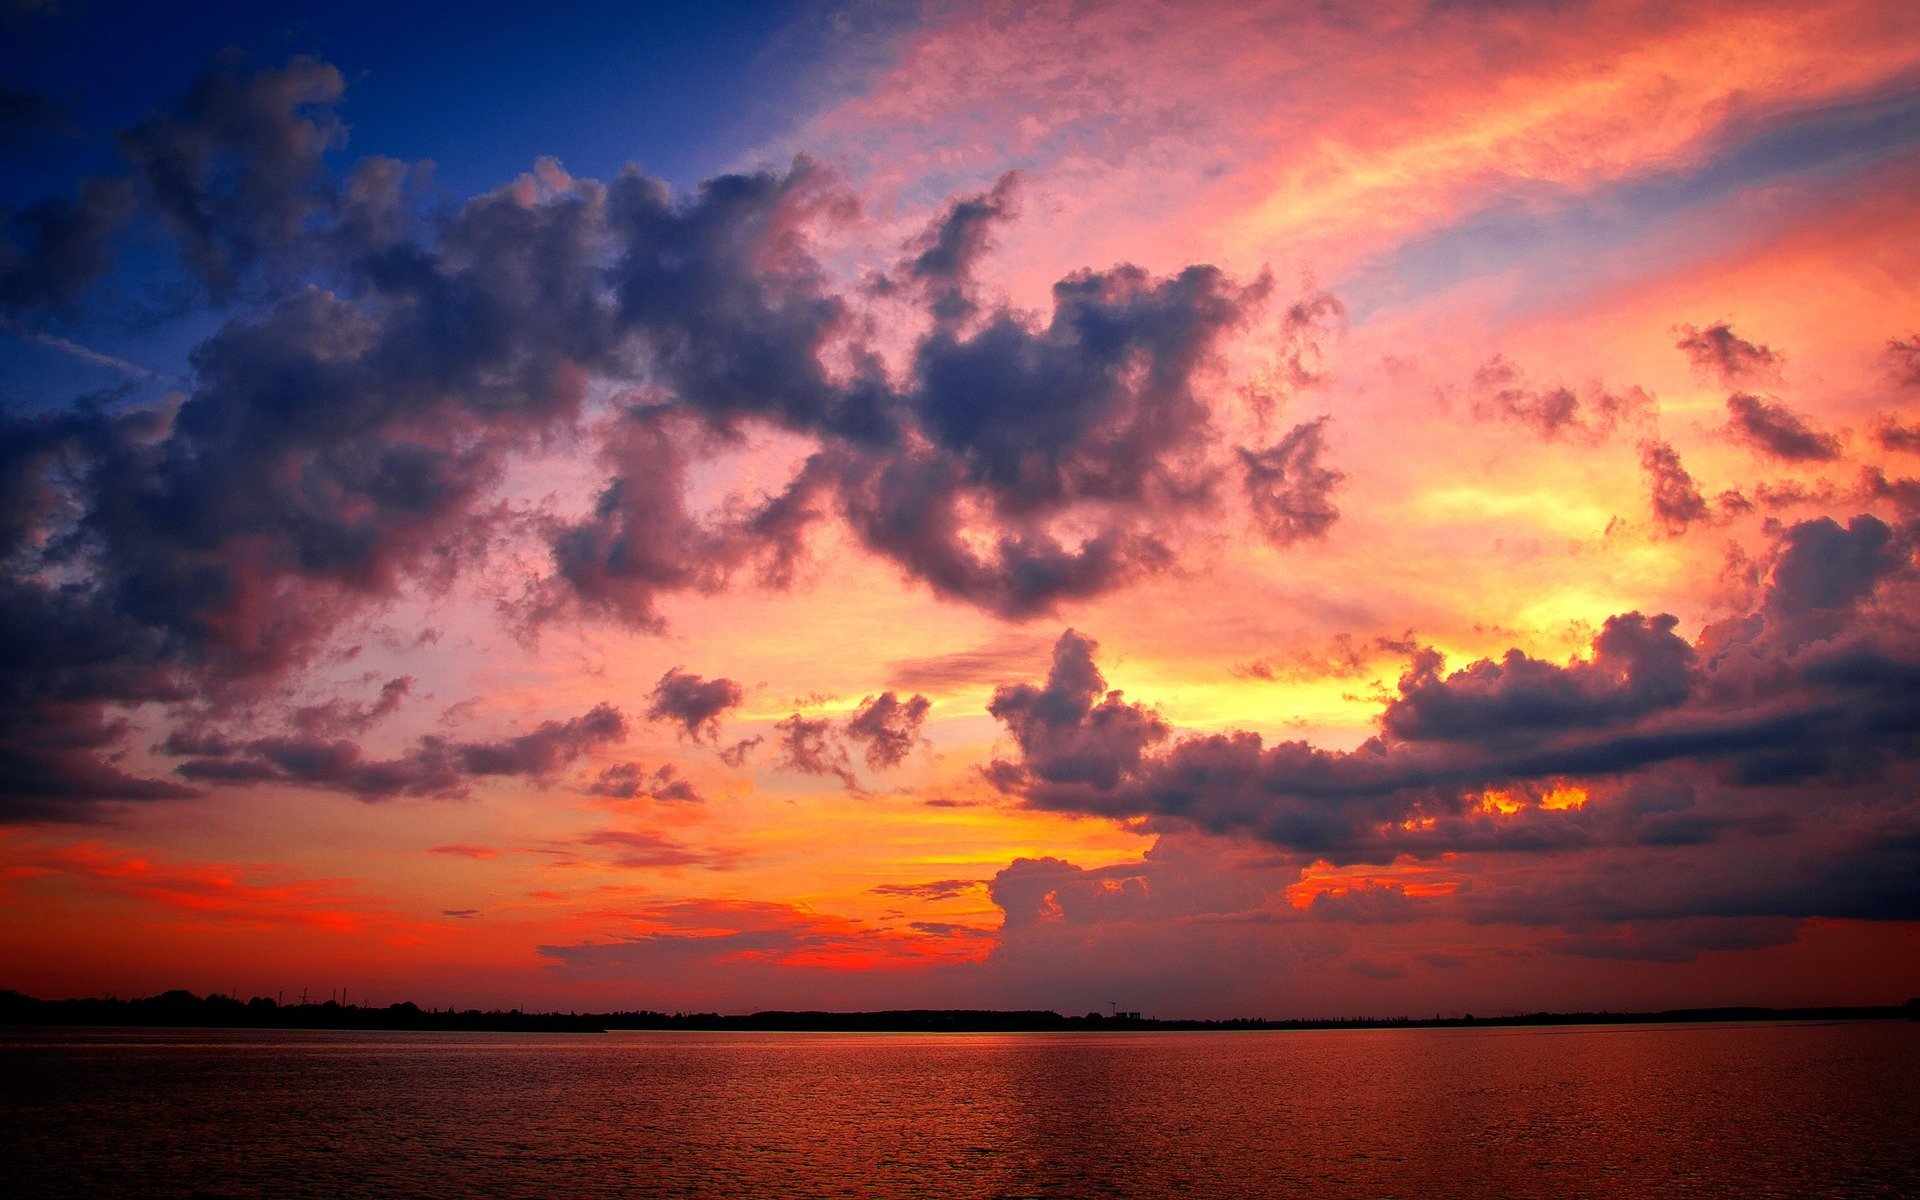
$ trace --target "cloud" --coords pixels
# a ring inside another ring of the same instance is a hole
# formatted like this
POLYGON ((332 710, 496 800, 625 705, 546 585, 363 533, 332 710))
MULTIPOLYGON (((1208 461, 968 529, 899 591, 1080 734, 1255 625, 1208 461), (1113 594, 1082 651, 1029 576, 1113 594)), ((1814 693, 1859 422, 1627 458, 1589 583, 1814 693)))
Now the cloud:
POLYGON ((1141 766, 1146 750, 1168 738, 1171 729, 1154 713, 1125 701, 1120 691, 1106 691, 1106 681, 1093 661, 1097 643, 1069 629, 1057 640, 1045 685, 1013 684, 997 688, 988 711, 1006 725, 1023 755, 1019 768, 1046 785, 1086 785, 1109 790, 1141 766))
POLYGON ((719 677, 707 679, 675 666, 662 676, 651 693, 646 714, 649 719, 677 725, 685 737, 697 743, 717 739, 720 717, 741 704, 744 694, 740 685, 730 679, 719 677))
POLYGON ((719 756, 726 765, 738 769, 744 766, 751 751, 764 743, 765 739, 761 734, 738 740, 731 745, 721 748, 718 752, 719 756))
POLYGON ((1005 308, 985 314, 971 333, 937 325, 913 349, 909 386, 893 403, 911 419, 911 431, 893 454, 867 456, 845 448, 825 454, 818 464, 834 481, 843 518, 867 548, 893 561, 941 595, 1015 620, 1048 612, 1064 601, 1100 595, 1167 566, 1173 554, 1158 530, 1166 517, 1212 504, 1214 470, 1204 462, 1213 425, 1197 389, 1226 335, 1243 324, 1271 290, 1266 278, 1242 286, 1211 266, 1194 266, 1161 280, 1132 265, 1101 272, 1080 271, 1054 284, 1052 313, 1043 326, 1005 308), (1064 538, 1052 525, 1071 514, 1086 527, 1076 542, 1064 538))
POLYGON ((924 695, 915 695, 903 702, 893 690, 866 697, 845 724, 845 734, 850 740, 865 744, 865 757, 870 768, 876 771, 899 766, 922 740, 920 732, 931 706, 930 702, 924 695))
POLYGON ((1511 649, 1500 661, 1484 660, 1443 677, 1441 655, 1431 650, 1419 652, 1381 715, 1382 731, 1402 741, 1497 743, 1529 740, 1547 732, 1616 727, 1681 704, 1689 696, 1696 657, 1692 647, 1673 633, 1678 620, 1670 615, 1649 619, 1636 613, 1610 617, 1592 645, 1591 658, 1560 667, 1511 649))
POLYGON ((307 736, 337 735, 343 733, 365 733, 396 711, 412 691, 414 680, 406 675, 390 679, 382 685, 378 697, 370 704, 356 705, 336 697, 315 705, 304 706, 295 710, 290 719, 294 727, 307 736))
POLYGON ((113 710, 119 704, 176 701, 189 695, 184 678, 169 666, 166 641, 155 630, 127 617, 91 590, 77 584, 54 585, 10 578, 0 581, 0 755, 0 819, 19 821, 82 819, 96 815, 102 802, 177 799, 200 795, 200 789, 175 781, 139 777, 117 765, 116 750, 126 726, 113 710))
POLYGON ((0 237, 0 312, 46 309, 61 310, 71 305, 87 286, 107 273, 113 266, 107 242, 125 223, 135 207, 133 189, 121 179, 90 179, 81 185, 75 198, 51 198, 7 215, 0 237))
POLYGON ((224 931, 255 930, 280 933, 302 927, 326 933, 418 938, 422 926, 396 916, 383 905, 358 895, 353 880, 274 878, 283 873, 268 867, 214 862, 179 862, 89 841, 31 854, 25 862, 36 871, 70 879, 103 894, 131 897, 166 914, 175 923, 204 923, 224 931))
POLYGON ((1731 385, 1750 378, 1777 377, 1781 356, 1767 346, 1750 342, 1734 333, 1727 322, 1721 321, 1702 329, 1691 325, 1682 325, 1678 331, 1683 335, 1675 346, 1685 353, 1696 368, 1731 385))
POLYGON ((1374 670, 1373 662, 1383 655, 1404 656, 1415 654, 1423 649, 1410 633, 1400 638, 1380 636, 1360 640, 1349 633, 1335 634, 1325 648, 1309 649, 1295 647, 1262 657, 1234 668, 1234 675, 1268 681, 1287 680, 1351 679, 1364 677, 1374 670))
POLYGON ((1907 426, 1890 417, 1886 417, 1880 422, 1875 431, 1876 439, 1885 450, 1912 453, 1920 453, 1920 426, 1907 426))
POLYGON ((295 258, 302 241, 312 236, 311 221, 328 213, 331 198, 321 170, 322 155, 345 140, 345 130, 334 110, 345 89, 337 68, 313 58, 296 57, 283 67, 246 72, 242 54, 228 51, 209 64, 172 112, 156 113, 121 135, 120 142, 145 198, 179 240, 185 261, 216 294, 231 293, 253 268, 295 258))
POLYGON ((1276 444, 1261 450, 1239 449, 1245 490, 1258 528, 1271 544, 1283 548, 1301 540, 1324 537, 1339 514, 1330 497, 1345 475, 1320 464, 1320 457, 1324 452, 1324 434, 1328 416, 1297 425, 1276 444))
POLYGON ((454 797, 465 795, 473 780, 490 777, 549 779, 565 766, 597 748, 625 738, 627 725, 620 711, 604 703, 575 718, 544 721, 531 732, 491 741, 455 742, 436 736, 421 737, 408 752, 392 759, 369 759, 356 741, 312 735, 297 735, 257 738, 235 746, 204 747, 221 752, 190 758, 175 769, 182 777, 207 784, 250 784, 275 782, 342 792, 370 802, 403 796, 454 797))
POLYGON ((581 845, 607 851, 612 854, 611 865, 628 869, 673 868, 691 866, 715 866, 720 860, 713 855, 692 849, 664 834, 654 831, 600 830, 578 839, 581 845))
POLYGON ((59 129, 66 121, 66 115, 60 105, 44 96, 15 87, 10 81, 0 76, 0 155, 15 155, 38 136, 59 129))
POLYGON ((826 717, 808 718, 796 712, 775 725, 778 765, 781 769, 836 778, 850 791, 860 791, 858 781, 851 768, 847 748, 835 731, 832 720, 826 717))
POLYGON ((1692 476, 1687 472, 1676 451, 1667 442, 1649 439, 1639 443, 1641 465, 1651 480, 1651 505, 1656 520, 1670 537, 1682 534, 1693 524, 1707 518, 1710 510, 1692 476))
POLYGON ((1637 386, 1618 393, 1595 387, 1584 401, 1569 387, 1530 388, 1520 370, 1503 357, 1494 357, 1474 374, 1472 412, 1476 419, 1507 421, 1529 429, 1548 442, 1570 440, 1595 445, 1610 437, 1619 426, 1643 420, 1654 409, 1654 400, 1637 386))
POLYGON ((650 772, 639 763, 617 763, 602 770, 586 788, 590 794, 616 799, 645 798, 656 802, 690 804, 704 804, 704 798, 690 781, 679 777, 677 768, 672 764, 663 764, 650 772))
POLYGON ((911 255, 902 265, 900 276, 924 290, 934 321, 949 325, 975 315, 980 305, 973 294, 975 264, 991 250, 994 228, 1013 220, 1013 208, 1021 176, 1015 171, 1001 176, 990 191, 953 201, 938 221, 908 250, 911 255))
POLYGON ((1011 669, 1027 666, 1050 652, 1050 644, 1044 637, 1007 632, 964 650, 932 656, 897 659, 888 664, 888 684, 899 689, 942 691, 995 682, 1006 677, 1011 669))
POLYGON ((1021 749, 994 777, 1037 807, 1245 836, 1336 861, 1386 862, 1397 854, 1506 849, 1552 852, 1596 845, 1696 844, 1741 821, 1742 797, 1790 787, 1817 796, 1856 831, 1846 860, 1902 862, 1904 840, 1920 836, 1887 801, 1920 758, 1920 728, 1905 697, 1920 680, 1920 628, 1912 619, 1920 589, 1909 538, 1869 515, 1843 526, 1825 517, 1783 529, 1772 554, 1767 588, 1755 612, 1711 626, 1691 645, 1677 636, 1675 619, 1628 613, 1609 619, 1586 656, 1559 666, 1515 652, 1448 672, 1431 651, 1418 655, 1380 715, 1380 733, 1352 751, 1332 751, 1243 731, 1175 738, 1159 715, 1106 689, 1086 640, 1070 631, 1061 637, 1047 683, 1003 686, 992 709, 1021 749), (1570 781, 1591 781, 1609 800, 1564 799, 1570 781), (1666 791, 1634 793, 1630 784, 1665 780, 1666 791), (1698 792, 1677 808, 1660 797, 1698 792))
POLYGON ((1569 935, 1543 940, 1541 947, 1553 953, 1608 960, 1677 963, 1694 961, 1702 952, 1759 949, 1793 943, 1801 925, 1797 919, 1780 917, 1734 918, 1708 917, 1624 923, 1602 933, 1569 935))
POLYGON ((956 899, 984 886, 985 881, 974 879, 948 879, 911 884, 878 884, 870 890, 877 894, 893 897, 936 901, 956 899))
POLYGON ((1906 387, 1920 387, 1920 335, 1900 339, 1889 339, 1887 353, 1900 384, 1906 387))
POLYGON ((1789 462, 1828 462, 1842 455, 1841 441, 1834 435, 1816 430, 1803 418, 1782 404, 1743 393, 1728 398, 1729 428, 1735 437, 1760 454, 1789 462))

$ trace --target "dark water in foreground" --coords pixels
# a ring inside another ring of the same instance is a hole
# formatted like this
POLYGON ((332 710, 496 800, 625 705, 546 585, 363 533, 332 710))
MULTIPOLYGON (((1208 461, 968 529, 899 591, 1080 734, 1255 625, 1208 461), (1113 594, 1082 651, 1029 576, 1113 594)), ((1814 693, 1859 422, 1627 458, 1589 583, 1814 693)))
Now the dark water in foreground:
POLYGON ((627 1033, 607 1036, 103 1030, 0 1031, 0 1190, 16 1196, 514 1196, 909 1197, 1292 1196, 1920 1196, 1920 1022, 1830 1024, 1322 1032, 957 1035, 627 1033))

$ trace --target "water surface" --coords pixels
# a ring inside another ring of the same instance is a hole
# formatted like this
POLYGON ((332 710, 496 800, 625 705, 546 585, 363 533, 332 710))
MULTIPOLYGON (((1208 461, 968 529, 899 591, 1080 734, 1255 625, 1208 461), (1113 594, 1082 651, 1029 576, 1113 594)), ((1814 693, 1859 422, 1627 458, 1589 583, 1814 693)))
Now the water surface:
POLYGON ((1809 1024, 1201 1033, 887 1035, 657 1032, 583 1035, 0 1029, 0 1111, 11 1194, 60 1196, 1205 1197, 1920 1196, 1920 1023, 1809 1024))

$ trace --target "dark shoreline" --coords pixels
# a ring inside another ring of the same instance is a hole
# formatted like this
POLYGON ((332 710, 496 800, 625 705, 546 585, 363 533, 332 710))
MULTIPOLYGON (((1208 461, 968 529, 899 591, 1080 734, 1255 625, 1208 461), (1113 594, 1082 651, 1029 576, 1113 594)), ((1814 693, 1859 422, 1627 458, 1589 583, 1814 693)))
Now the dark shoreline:
POLYGON ((941 1010, 893 1010, 866 1012, 766 1011, 737 1015, 641 1011, 581 1013, 423 1009, 409 1002, 383 1007, 344 1006, 334 1002, 282 1005, 267 997, 244 1002, 218 994, 201 997, 179 990, 148 998, 40 1000, 10 991, 0 991, 0 1026, 71 1026, 399 1031, 596 1033, 625 1030, 821 1032, 1035 1032, 1298 1030, 1519 1027, 1727 1022, 1920 1019, 1920 1000, 1899 1005, 1786 1008, 1727 1007, 1641 1012, 1580 1012, 1419 1018, 1162 1020, 1134 1014, 1067 1016, 1051 1011, 941 1010))

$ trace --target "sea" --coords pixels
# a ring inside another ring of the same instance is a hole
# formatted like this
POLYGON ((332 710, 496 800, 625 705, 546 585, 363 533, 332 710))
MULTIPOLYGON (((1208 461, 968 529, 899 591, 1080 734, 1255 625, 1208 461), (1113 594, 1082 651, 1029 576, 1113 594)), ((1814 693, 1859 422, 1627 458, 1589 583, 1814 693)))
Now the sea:
POLYGON ((704 1033, 484 1034, 85 1029, 0 1029, 0 1191, 11 1197, 1572 1197, 1920 1197, 1920 1022, 1860 1022, 1295 1031, 978 1034, 704 1033))

